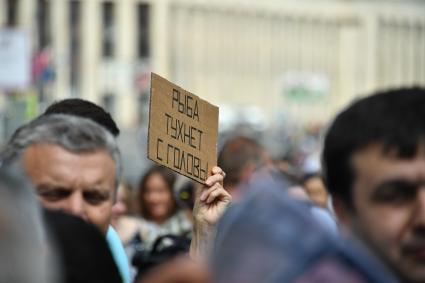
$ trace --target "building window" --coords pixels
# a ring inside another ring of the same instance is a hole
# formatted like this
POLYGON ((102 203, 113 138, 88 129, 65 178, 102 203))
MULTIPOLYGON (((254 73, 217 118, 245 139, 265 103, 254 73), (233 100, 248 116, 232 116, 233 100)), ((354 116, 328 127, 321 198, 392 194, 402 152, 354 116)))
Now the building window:
POLYGON ((102 21, 103 26, 102 37, 102 53, 103 57, 113 57, 115 52, 115 48, 114 44, 115 40, 115 23, 114 14, 115 10, 114 3, 110 2, 104 2, 102 5, 102 21))
POLYGON ((80 79, 79 81, 80 69, 81 43, 81 5, 80 1, 69 1, 69 17, 70 39, 70 73, 71 95, 74 96, 79 96, 79 87, 80 79))
POLYGON ((50 25, 50 4, 48 0, 38 0, 37 15, 38 33, 38 37, 39 49, 42 49, 50 45, 51 40, 50 25))
POLYGON ((148 57, 149 57, 150 50, 149 31, 149 13, 150 9, 148 4, 139 4, 137 10, 138 8, 138 16, 137 14, 138 20, 137 33, 138 53, 138 57, 144 59, 148 57))
POLYGON ((19 0, 7 0, 6 4, 7 4, 6 24, 8 26, 15 26, 17 25, 18 13, 19 4, 19 0))

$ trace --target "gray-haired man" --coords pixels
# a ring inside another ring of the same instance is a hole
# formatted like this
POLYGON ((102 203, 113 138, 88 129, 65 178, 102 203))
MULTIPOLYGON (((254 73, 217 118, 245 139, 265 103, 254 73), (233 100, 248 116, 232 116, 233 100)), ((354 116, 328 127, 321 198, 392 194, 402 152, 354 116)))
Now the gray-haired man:
POLYGON ((96 226, 105 234, 109 226, 114 196, 120 174, 121 163, 118 148, 112 135, 92 121, 85 119, 67 115, 51 115, 38 118, 23 126, 15 132, 2 155, 2 162, 19 160, 35 187, 40 200, 45 207, 64 210, 83 218, 96 226))
POLYGON ((80 217, 96 226, 105 236, 125 283, 130 282, 129 267, 123 248, 115 232, 110 226, 114 198, 121 173, 121 165, 120 154, 114 137, 105 129, 96 123, 88 119, 75 116, 60 114, 42 116, 24 125, 16 131, 1 154, 0 159, 2 164, 19 162, 33 184, 39 199, 44 207, 62 210, 80 217))

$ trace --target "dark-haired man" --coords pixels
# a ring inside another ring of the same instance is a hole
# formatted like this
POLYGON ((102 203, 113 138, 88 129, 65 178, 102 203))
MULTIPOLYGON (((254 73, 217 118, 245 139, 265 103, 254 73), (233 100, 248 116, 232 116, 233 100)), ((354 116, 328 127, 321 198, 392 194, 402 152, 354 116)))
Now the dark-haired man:
POLYGON ((334 206, 339 219, 347 228, 362 239, 400 278, 404 282, 425 282, 425 110, 425 89, 412 88, 395 90, 377 94, 357 101, 342 112, 335 119, 325 137, 323 156, 324 176, 328 187, 333 197, 334 206))
POLYGON ((118 137, 120 131, 114 120, 112 119, 111 114, 107 112, 101 107, 89 101, 77 98, 70 98, 68 99, 60 100, 50 105, 45 111, 43 115, 60 114, 67 114, 80 117, 87 118, 93 121, 106 128, 114 137, 118 137))

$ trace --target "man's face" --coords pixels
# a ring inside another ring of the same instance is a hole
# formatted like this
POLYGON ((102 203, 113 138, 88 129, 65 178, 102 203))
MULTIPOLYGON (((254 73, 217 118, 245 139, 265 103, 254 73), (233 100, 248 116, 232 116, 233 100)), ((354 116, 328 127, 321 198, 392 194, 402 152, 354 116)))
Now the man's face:
POLYGON ((346 224, 374 250, 405 280, 411 282, 425 282, 425 155, 422 151, 415 157, 411 159, 401 159, 392 154, 383 155, 381 146, 373 145, 353 155, 352 162, 354 173, 354 180, 352 189, 354 210, 346 210, 346 224))
POLYGON ((105 150, 101 150, 82 154, 75 154, 57 145, 49 144, 37 144, 29 146, 24 152, 23 157, 24 168, 35 186, 39 197, 44 207, 63 210, 80 217, 96 226, 105 234, 110 223, 113 200, 115 181, 115 164, 112 158, 105 150))

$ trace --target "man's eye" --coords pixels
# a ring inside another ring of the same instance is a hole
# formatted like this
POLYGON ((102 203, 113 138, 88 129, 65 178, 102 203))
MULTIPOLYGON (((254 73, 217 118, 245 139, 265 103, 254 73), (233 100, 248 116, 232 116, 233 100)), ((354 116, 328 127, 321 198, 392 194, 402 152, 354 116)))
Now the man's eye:
POLYGON ((54 202, 55 201, 59 201, 66 198, 70 195, 70 191, 63 189, 55 189, 51 190, 45 191, 40 191, 38 194, 45 200, 54 202))
POLYGON ((105 201, 109 198, 108 194, 103 194, 99 192, 85 192, 84 195, 84 199, 89 203, 93 205, 96 205, 101 203, 105 201))
POLYGON ((416 185, 405 183, 392 183, 394 184, 389 184, 382 186, 376 190, 373 196, 373 199, 378 202, 387 203, 401 203, 412 200, 416 197, 417 187, 416 185))

